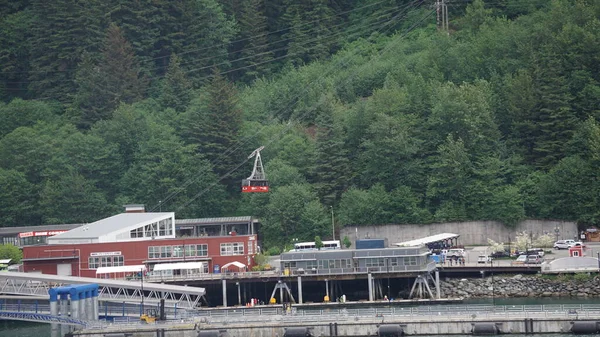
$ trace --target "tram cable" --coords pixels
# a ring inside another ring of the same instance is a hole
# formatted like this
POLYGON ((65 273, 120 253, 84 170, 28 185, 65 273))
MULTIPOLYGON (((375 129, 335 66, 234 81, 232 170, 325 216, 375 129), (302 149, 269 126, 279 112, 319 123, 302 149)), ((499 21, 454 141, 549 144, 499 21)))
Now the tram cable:
MULTIPOLYGON (((235 145, 233 145, 222 153, 217 160, 213 161, 212 165, 217 165, 222 163, 223 159, 239 150, 241 150, 244 145, 248 145, 257 135, 262 134, 266 126, 264 126, 253 134, 242 139, 235 145)), ((415 4, 422 1, 413 1, 413 3, 404 6, 402 11, 397 13, 395 16, 385 21, 376 31, 380 33, 385 33, 391 29, 391 23, 397 21, 404 13, 403 19, 412 10, 416 8, 415 4), (379 31, 386 27, 388 28, 381 32, 379 31)), ((191 178, 179 188, 172 192, 158 204, 153 207, 151 211, 155 210, 176 196, 183 191, 190 185, 196 181, 196 178, 191 178)), ((327 75, 331 73, 336 69, 334 65, 331 70, 321 75, 317 80, 323 79, 327 75)), ((279 136, 287 132, 292 123, 288 123, 288 127, 278 133, 279 136)), ((299 116, 300 117, 304 116, 309 113, 314 111, 318 105, 299 116)), ((298 98, 308 93, 308 89, 306 89, 298 95, 294 98, 298 98)), ((218 181, 225 179, 231 172, 228 172, 219 178, 218 181)), ((280 109, 279 112, 289 109, 292 105, 289 105, 280 109)), ((308 83, 307 88, 318 82, 314 81, 312 83, 308 83)), ((349 58, 355 55, 356 53, 345 57, 349 58)))
MULTIPOLYGON (((246 159, 239 164, 223 175, 217 180, 206 188, 200 191, 184 204, 178 207, 177 210, 180 210, 188 206, 192 202, 204 194, 221 181, 226 178, 246 163, 250 159, 246 159)), ((372 58, 369 63, 380 57, 392 48, 393 42, 401 40, 413 30, 417 27, 423 22, 434 14, 436 10, 431 10, 417 22, 404 31, 401 36, 396 38, 386 46, 380 54, 372 58)), ((274 137, 264 145, 266 147, 274 142, 279 140, 283 134, 289 130, 292 123, 288 123, 287 126, 274 137)), ((320 105, 316 105, 311 109, 306 111, 303 115, 313 111, 320 105)), ((324 75, 320 77, 322 79, 324 75)))

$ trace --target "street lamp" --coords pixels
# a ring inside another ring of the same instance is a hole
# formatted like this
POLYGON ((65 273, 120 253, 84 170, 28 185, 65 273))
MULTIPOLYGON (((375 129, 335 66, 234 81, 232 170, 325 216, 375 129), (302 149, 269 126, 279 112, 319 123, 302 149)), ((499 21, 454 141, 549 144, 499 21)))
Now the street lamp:
POLYGON ((334 215, 333 206, 330 206, 331 211, 332 225, 332 240, 335 240, 335 232, 334 215))
POLYGON ((558 241, 559 235, 559 233, 560 231, 558 226, 556 226, 554 230, 556 236, 556 240, 554 241, 558 241))
POLYGON ((144 278, 145 266, 143 269, 142 267, 140 272, 141 278, 140 277, 141 285, 140 283, 141 298, 141 305, 140 310, 141 308, 141 313, 140 315, 144 314, 144 296, 145 298, 144 289, 144 285, 143 280, 144 282, 144 278))
POLYGON ((491 270, 490 268, 491 276, 492 300, 493 307, 495 308, 494 283, 494 276, 493 265, 493 261, 490 257, 490 264, 491 270))
POLYGON ((238 295, 238 306, 241 306, 241 297, 240 284, 241 283, 237 282, 236 283, 238 295))

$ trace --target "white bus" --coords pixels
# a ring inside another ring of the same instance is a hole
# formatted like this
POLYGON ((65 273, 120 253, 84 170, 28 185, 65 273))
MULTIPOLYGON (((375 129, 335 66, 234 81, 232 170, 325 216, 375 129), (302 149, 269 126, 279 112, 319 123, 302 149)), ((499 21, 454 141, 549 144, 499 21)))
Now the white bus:
MULTIPOLYGON (((315 242, 304 242, 300 243, 296 243, 294 246, 294 251, 304 251, 317 250, 317 248, 315 242)), ((335 240, 331 241, 322 241, 323 245, 321 249, 322 250, 342 249, 341 248, 340 241, 338 240, 335 240)))

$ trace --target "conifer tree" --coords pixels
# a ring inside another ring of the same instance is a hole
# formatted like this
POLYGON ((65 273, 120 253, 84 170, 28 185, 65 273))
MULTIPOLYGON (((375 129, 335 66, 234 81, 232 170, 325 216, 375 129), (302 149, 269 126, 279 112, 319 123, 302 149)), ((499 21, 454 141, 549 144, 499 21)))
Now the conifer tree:
MULTIPOLYGON (((196 145, 199 152, 213 164, 213 168, 218 177, 223 177, 241 161, 243 157, 237 147, 242 120, 242 113, 238 106, 238 100, 236 88, 222 76, 216 67, 210 82, 204 89, 203 95, 197 100, 191 103, 186 112, 184 130, 184 137, 187 143, 196 145)), ((223 181, 232 191, 240 189, 237 177, 226 176, 223 181)))
POLYGON ((239 18, 241 36, 244 41, 239 57, 242 61, 238 64, 234 65, 236 68, 243 67, 242 73, 244 73, 243 80, 247 82, 251 81, 256 78, 269 73, 269 70, 271 66, 270 62, 273 58, 273 54, 269 49, 268 40, 267 21, 264 12, 264 0, 250 0, 244 2, 240 19, 239 18))
POLYGON ((235 35, 237 29, 234 21, 226 16, 220 4, 215 0, 196 0, 186 2, 185 12, 182 16, 181 21, 182 30, 185 35, 186 54, 180 54, 190 81, 197 87, 203 85, 205 81, 211 74, 211 69, 214 64, 221 69, 225 69, 229 66, 228 61, 228 46, 235 35))
POLYGON ((322 203, 331 207, 340 198, 342 193, 347 187, 350 168, 346 150, 344 146, 342 133, 340 129, 336 127, 333 117, 333 107, 331 103, 324 103, 319 115, 317 118, 316 147, 316 157, 314 173, 314 180, 316 184, 316 189, 322 203))
POLYGON ((81 110, 81 115, 79 126, 83 128, 88 128, 99 120, 108 118, 120 103, 132 103, 141 99, 146 87, 146 81, 141 77, 139 68, 131 45, 127 42, 118 26, 111 24, 108 28, 102 51, 102 55, 98 65, 94 66, 92 60, 88 59, 81 66, 77 81, 79 88, 75 102, 75 106, 81 110))
POLYGON ((577 122, 575 114, 572 110, 570 105, 572 98, 567 89, 565 76, 556 55, 544 55, 534 69, 534 88, 538 103, 534 107, 534 131, 535 143, 531 155, 534 164, 542 168, 549 168, 554 165, 565 156, 565 146, 572 136, 577 122))
POLYGON ((60 0, 56 1, 34 0, 31 6, 33 14, 37 19, 32 26, 31 55, 30 91, 38 97, 44 97, 67 102, 76 89, 73 81, 79 61, 84 52, 97 53, 102 37, 102 27, 104 20, 102 16, 103 8, 103 2, 98 0, 78 1, 76 5, 70 1, 60 0))
POLYGON ((172 108, 178 112, 184 112, 191 98, 191 84, 182 70, 180 66, 180 59, 176 54, 172 54, 170 60, 169 67, 162 82, 161 92, 159 97, 159 101, 164 108, 172 108))

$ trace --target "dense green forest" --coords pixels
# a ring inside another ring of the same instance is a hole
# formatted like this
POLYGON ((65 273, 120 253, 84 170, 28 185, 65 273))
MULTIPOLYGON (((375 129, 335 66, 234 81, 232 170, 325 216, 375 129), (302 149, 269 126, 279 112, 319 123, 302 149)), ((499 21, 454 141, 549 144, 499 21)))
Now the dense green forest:
POLYGON ((281 246, 295 238, 307 240, 330 233, 332 211, 338 226, 496 219, 510 226, 525 218, 567 219, 588 225, 600 223, 600 4, 594 0, 448 0, 449 31, 437 29, 435 1, 383 0, 29 0, 0 0, 0 227, 89 222, 121 211, 125 203, 144 203, 149 211, 176 211, 176 218, 252 215, 262 218, 265 246, 281 246), (240 194, 240 181, 253 170, 248 155, 258 146, 265 146, 262 156, 272 192, 266 194, 240 194))

